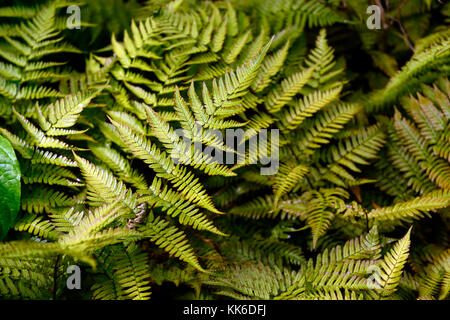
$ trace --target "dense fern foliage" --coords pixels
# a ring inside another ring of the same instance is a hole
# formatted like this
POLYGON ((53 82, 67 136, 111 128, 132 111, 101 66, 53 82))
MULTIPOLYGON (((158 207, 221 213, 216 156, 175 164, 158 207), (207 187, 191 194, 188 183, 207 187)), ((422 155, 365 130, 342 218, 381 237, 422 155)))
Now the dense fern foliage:
POLYGON ((228 1, 167 0, 137 1, 5 1, 0 5, 0 136, 9 142, 17 156, 21 174, 20 211, 0 246, 0 297, 7 299, 222 299, 448 299, 450 286, 450 75, 449 3, 417 0, 375 1, 250 0, 228 1), (368 6, 381 4, 381 29, 370 30, 366 24, 368 6), (81 268, 81 290, 66 286, 72 265, 81 268), (79 29, 68 27, 68 7, 76 5, 81 12, 79 29), (241 139, 224 139, 231 130, 242 133, 241 139), (217 161, 222 156, 233 161, 217 161))

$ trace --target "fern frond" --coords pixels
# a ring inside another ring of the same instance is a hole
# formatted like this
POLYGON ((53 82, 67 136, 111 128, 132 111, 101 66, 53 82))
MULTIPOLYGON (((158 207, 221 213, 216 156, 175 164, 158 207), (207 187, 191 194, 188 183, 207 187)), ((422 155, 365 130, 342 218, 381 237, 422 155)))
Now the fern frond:
POLYGON ((72 206, 76 204, 76 201, 73 200, 67 195, 62 192, 53 189, 45 188, 38 188, 40 189, 35 189, 28 193, 24 193, 21 205, 22 210, 31 213, 41 214, 44 212, 49 212, 50 208, 72 206))
POLYGON ((374 209, 369 213, 369 218, 373 219, 378 222, 389 222, 389 224, 401 224, 406 222, 409 223, 416 219, 424 217, 430 211, 434 211, 438 209, 447 207, 450 203, 450 195, 448 191, 441 191, 432 192, 419 197, 417 197, 412 200, 398 203, 393 206, 389 207, 374 209))
POLYGON ((372 95, 369 99, 367 107, 369 111, 379 109, 389 103, 393 102, 409 88, 408 83, 409 79, 416 77, 445 63, 448 61, 450 53, 449 39, 446 38, 427 49, 417 52, 394 77, 392 77, 386 87, 372 95))
POLYGON ((285 112, 285 113, 282 117, 282 123, 283 129, 288 130, 293 130, 299 126, 306 118, 311 117, 315 113, 320 110, 333 101, 338 97, 343 87, 339 86, 336 88, 325 91, 316 91, 313 93, 304 97, 303 100, 299 100, 295 105, 285 112))
POLYGON ((301 72, 296 73, 287 78, 283 80, 279 86, 272 89, 268 94, 266 100, 266 106, 269 113, 275 113, 281 110, 283 106, 289 103, 294 96, 298 93, 309 80, 312 75, 314 70, 312 67, 301 72))
POLYGON ((146 138, 136 133, 133 133, 126 125, 112 121, 113 124, 118 131, 123 141, 128 147, 133 155, 147 163, 156 172, 159 177, 167 179, 173 182, 175 187, 185 196, 185 199, 196 203, 204 208, 216 213, 221 213, 214 206, 210 198, 202 186, 190 171, 186 171, 185 169, 175 165, 169 158, 146 138))
POLYGON ((168 215, 174 217, 178 217, 179 222, 184 225, 191 226, 195 229, 200 230, 206 230, 221 235, 225 235, 216 228, 197 208, 189 202, 185 200, 183 196, 175 192, 169 188, 166 185, 162 187, 162 181, 156 177, 153 181, 151 186, 146 190, 142 190, 141 193, 143 196, 139 198, 139 202, 146 202, 154 208, 162 207, 162 210, 167 211, 168 215))
POLYGON ((55 230, 54 226, 47 220, 46 220, 41 216, 31 215, 27 215, 22 219, 16 222, 13 228, 18 231, 28 232, 29 233, 36 236, 51 240, 55 240, 58 238, 58 234, 55 230))
POLYGON ((114 279, 120 287, 125 296, 124 299, 141 300, 145 300, 149 299, 151 294, 150 289, 150 283, 148 275, 149 266, 147 261, 147 257, 136 244, 132 243, 124 248, 125 249, 117 252, 113 258, 114 260, 114 279))
POLYGON ((205 272, 199 263, 195 254, 186 237, 185 233, 174 226, 169 226, 169 222, 159 218, 150 216, 147 221, 146 225, 141 227, 140 231, 153 242, 158 246, 177 258, 190 264, 200 271, 205 272))
POLYGON ((286 194, 295 187, 298 182, 302 180, 309 170, 305 165, 292 165, 286 164, 288 165, 281 165, 278 173, 275 178, 273 186, 274 194, 275 194, 274 201, 274 206, 276 207, 280 198, 286 194))
POLYGON ((103 204, 112 202, 118 199, 123 203, 131 210, 136 209, 136 196, 132 194, 131 190, 127 189, 123 182, 115 178, 110 172, 105 169, 101 168, 74 154, 75 159, 86 181, 88 192, 88 199, 93 206, 99 206, 103 204))
POLYGON ((380 265, 380 272, 379 279, 377 279, 377 274, 374 278, 378 281, 381 288, 381 296, 385 297, 392 295, 398 285, 403 271, 403 267, 406 262, 409 253, 410 239, 411 227, 406 235, 396 243, 392 249, 387 253, 380 265))

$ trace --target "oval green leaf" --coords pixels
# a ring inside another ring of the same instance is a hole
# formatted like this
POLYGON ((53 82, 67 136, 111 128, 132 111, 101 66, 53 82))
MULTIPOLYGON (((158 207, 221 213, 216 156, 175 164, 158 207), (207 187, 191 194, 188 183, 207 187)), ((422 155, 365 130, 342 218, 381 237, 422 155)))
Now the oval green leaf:
POLYGON ((13 149, 9 141, 0 135, 0 241, 4 239, 9 230, 13 225, 16 219, 20 207, 21 185, 20 181, 21 177, 19 164, 13 149))

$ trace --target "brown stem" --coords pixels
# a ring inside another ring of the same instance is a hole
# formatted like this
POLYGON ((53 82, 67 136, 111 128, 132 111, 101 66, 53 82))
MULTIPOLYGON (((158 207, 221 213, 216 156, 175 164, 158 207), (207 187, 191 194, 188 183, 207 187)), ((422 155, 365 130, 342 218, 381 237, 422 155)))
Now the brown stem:
POLYGON ((53 277, 53 300, 56 300, 57 290, 57 286, 58 270, 58 266, 61 255, 57 255, 57 257, 55 263, 53 277))

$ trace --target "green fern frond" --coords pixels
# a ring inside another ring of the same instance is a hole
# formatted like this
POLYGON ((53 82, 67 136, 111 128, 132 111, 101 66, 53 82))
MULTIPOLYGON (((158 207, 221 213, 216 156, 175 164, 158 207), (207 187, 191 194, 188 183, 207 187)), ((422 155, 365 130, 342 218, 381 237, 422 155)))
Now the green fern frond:
POLYGON ((186 200, 196 203, 204 208, 216 213, 221 213, 214 206, 210 198, 206 193, 202 186, 190 171, 186 171, 185 169, 175 165, 169 158, 146 138, 136 133, 133 133, 126 125, 112 121, 113 124, 118 131, 123 142, 127 145, 133 155, 148 164, 156 173, 159 177, 167 179, 172 182, 177 189, 184 195, 186 200))
POLYGON ((383 260, 380 264, 380 274, 378 275, 374 275, 376 280, 379 281, 381 292, 381 296, 384 297, 392 295, 399 283, 403 269, 409 254, 410 239, 411 227, 406 235, 396 243, 392 249, 387 253, 383 260), (377 277, 379 276, 379 280, 377 277))
POLYGON ((148 275, 149 266, 147 262, 147 257, 136 244, 132 243, 116 253, 114 257, 114 279, 121 287, 121 291, 125 294, 125 299, 140 300, 148 300, 151 294, 150 289, 150 283, 148 275))
POLYGON ((179 222, 184 225, 191 226, 195 229, 200 230, 206 230, 221 235, 225 235, 213 226, 212 222, 207 219, 205 215, 200 212, 197 208, 189 202, 185 200, 183 196, 173 191, 166 185, 162 187, 162 181, 156 177, 153 181, 151 186, 146 190, 142 190, 141 193, 143 196, 139 198, 139 201, 148 203, 151 207, 156 208, 161 207, 169 215, 173 217, 178 217, 179 222))
POLYGON ((290 165, 288 164, 280 166, 279 171, 275 178, 273 186, 274 194, 275 194, 274 201, 274 206, 276 207, 280 198, 286 194, 295 187, 298 182, 302 180, 309 170, 305 165, 290 165))
POLYGON ((46 220, 41 216, 31 215, 27 215, 20 220, 16 222, 14 226, 14 230, 23 232, 27 232, 33 235, 44 238, 44 239, 55 240, 58 238, 58 234, 55 230, 54 226, 47 220, 46 220))
POLYGON ((195 254, 186 237, 185 233, 174 226, 168 226, 169 222, 159 218, 150 216, 147 221, 146 225, 141 227, 140 231, 153 242, 158 246, 177 258, 190 264, 200 271, 205 272, 199 263, 195 254))
POLYGON ((428 212, 447 207, 450 203, 450 196, 448 191, 440 191, 432 192, 419 197, 417 197, 412 200, 398 203, 393 206, 384 208, 374 209, 369 213, 369 218, 373 219, 378 222, 387 222, 396 224, 409 223, 413 220, 421 218, 428 214, 428 212))
POLYGON ((93 206, 99 206, 105 203, 109 203, 118 200, 125 204, 130 210, 134 210, 136 207, 136 196, 132 194, 131 190, 127 189, 123 182, 115 178, 112 173, 111 173, 105 169, 101 168, 74 154, 75 160, 76 160, 86 182, 88 193, 88 199, 93 206))
POLYGON ((50 208, 72 206, 77 203, 67 195, 62 192, 58 191, 54 189, 46 188, 38 188, 40 189, 35 189, 28 193, 24 193, 21 205, 22 210, 31 213, 41 214, 44 212, 49 212, 50 208))

